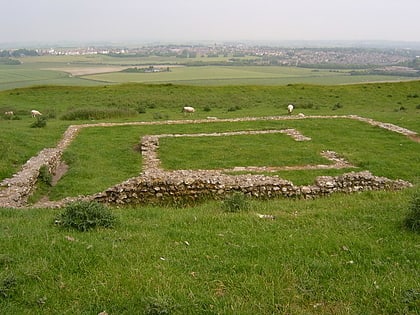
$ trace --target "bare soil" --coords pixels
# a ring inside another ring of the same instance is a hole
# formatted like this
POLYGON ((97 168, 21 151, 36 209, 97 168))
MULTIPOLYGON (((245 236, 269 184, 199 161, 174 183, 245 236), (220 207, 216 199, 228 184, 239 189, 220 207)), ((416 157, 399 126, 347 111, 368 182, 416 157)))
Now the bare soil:
POLYGON ((127 68, 127 66, 109 66, 105 67, 91 67, 69 68, 49 68, 45 70, 47 70, 60 71, 68 73, 72 75, 73 76, 80 76, 96 74, 117 72, 123 70, 127 68))
POLYGON ((54 174, 53 175, 51 184, 53 185, 51 186, 55 186, 57 183, 61 178, 68 170, 69 167, 65 162, 61 161, 59 165, 57 167, 54 174))

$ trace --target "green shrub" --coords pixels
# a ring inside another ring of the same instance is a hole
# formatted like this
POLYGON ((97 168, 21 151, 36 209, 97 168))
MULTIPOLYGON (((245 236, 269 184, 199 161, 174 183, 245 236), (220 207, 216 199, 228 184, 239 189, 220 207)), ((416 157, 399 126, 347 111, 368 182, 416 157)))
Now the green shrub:
POLYGON ((70 228, 74 228, 80 231, 87 231, 94 228, 98 227, 111 228, 115 225, 116 221, 116 217, 112 213, 110 209, 104 205, 95 202, 79 201, 77 202, 71 203, 66 206, 63 213, 58 216, 55 221, 57 225, 70 228))
POLYGON ((236 192, 232 194, 227 196, 222 202, 222 208, 227 212, 234 212, 245 211, 249 210, 250 206, 249 200, 248 199, 244 194, 239 192, 236 192))
POLYGON ((146 113, 146 107, 142 106, 138 106, 137 109, 136 109, 139 114, 143 114, 146 113))
POLYGON ((3 114, 1 117, 5 120, 13 120, 14 119, 14 115, 9 115, 3 114))
POLYGON ((54 109, 52 110, 48 110, 44 113, 47 118, 50 119, 55 119, 57 115, 55 110, 54 109))
POLYGON ((47 165, 42 165, 39 170, 38 180, 47 185, 50 186, 52 185, 52 175, 49 170, 47 165))
POLYGON ((168 119, 169 117, 169 115, 164 113, 159 112, 155 112, 154 114, 153 112, 153 119, 157 120, 164 119, 168 119))
POLYGON ((31 124, 31 128, 42 128, 46 126, 47 122, 47 118, 46 118, 42 116, 38 116, 35 121, 31 124))
POLYGON ((239 110, 241 110, 241 107, 239 105, 235 105, 235 106, 230 107, 226 110, 229 112, 233 112, 239 110))
POLYGON ((411 230, 415 232, 420 232, 420 190, 415 193, 410 201, 408 210, 409 210, 404 222, 405 226, 410 230, 411 230))

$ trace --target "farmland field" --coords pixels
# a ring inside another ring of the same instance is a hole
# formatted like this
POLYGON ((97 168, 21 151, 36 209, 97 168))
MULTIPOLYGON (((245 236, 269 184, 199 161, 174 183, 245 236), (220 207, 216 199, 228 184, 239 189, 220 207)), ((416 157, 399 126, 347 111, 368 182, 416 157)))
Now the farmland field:
POLYGON ((266 67, 244 66, 240 67, 216 66, 203 66, 199 67, 180 67, 172 68, 171 72, 153 73, 127 73, 119 72, 115 73, 97 74, 82 76, 85 79, 100 81, 107 83, 121 83, 126 82, 149 83, 168 83, 192 85, 213 85, 217 86, 224 85, 283 85, 296 83, 319 84, 345 84, 366 82, 407 80, 407 78, 392 76, 350 76, 349 71, 340 71, 318 70, 287 67, 266 67))
MULTIPOLYGON (((371 191, 349 195, 339 194, 313 200, 279 198, 271 200, 247 200, 250 208, 236 212, 223 211, 223 202, 211 200, 185 207, 159 206, 149 205, 111 208, 119 222, 112 228, 99 228, 86 232, 59 227, 53 223, 63 209, 0 208, 0 310, 7 314, 141 314, 420 314, 420 250, 418 233, 405 229, 403 223, 409 204, 420 185, 420 143, 404 135, 358 121, 342 118, 328 119, 272 120, 194 123, 209 116, 224 118, 287 116, 286 104, 295 103, 294 117, 303 112, 306 116, 357 115, 400 126, 420 134, 420 81, 394 83, 369 83, 350 85, 308 85, 304 84, 207 86, 167 84, 103 84, 93 87, 48 85, 0 91, 0 113, 14 110, 15 118, 0 115, 0 180, 10 177, 29 159, 42 149, 55 147, 69 125, 82 124, 148 122, 154 124, 83 128, 62 156, 69 168, 55 186, 38 187, 30 202, 96 193, 139 174, 142 170, 139 142, 142 135, 206 133, 294 128, 312 140, 299 143, 282 134, 243 136, 176 138, 162 138, 159 156, 165 169, 213 169, 222 166, 319 164, 325 162, 319 154, 324 150, 334 150, 351 162, 358 170, 370 170, 374 175, 410 181, 414 187, 398 191, 371 191), (30 128, 35 120, 28 113, 33 108, 40 110, 47 119, 45 128, 30 128), (180 110, 186 105, 195 106, 196 113, 185 117, 180 110), (259 214, 272 215, 275 219, 260 219, 259 214), (178 124, 167 124, 167 120, 184 121, 178 124)), ((241 68, 214 68, 216 74, 231 82, 254 76, 260 83, 264 75, 277 81, 277 75, 304 76, 306 69, 241 68)), ((319 175, 338 175, 352 170, 280 171, 274 174, 300 185, 312 183, 319 175)), ((184 67, 191 79, 207 82, 195 68, 184 67)), ((330 72, 313 72, 324 80, 330 72)), ((212 67, 201 69, 210 75, 212 67)), ((169 75, 183 77, 173 70, 169 75)), ((99 74, 106 77, 118 74, 99 74)))
POLYGON ((299 83, 314 84, 327 84, 331 85, 367 82, 408 81, 414 79, 409 77, 377 75, 364 75, 360 76, 350 75, 349 70, 308 69, 292 67, 272 66, 205 66, 208 62, 226 61, 225 59, 209 58, 203 59, 197 58, 196 62, 205 61, 202 66, 189 65, 185 66, 176 58, 165 57, 132 57, 122 58, 99 55, 101 56, 45 56, 20 58, 22 65, 0 65, 0 90, 5 90, 20 87, 49 84, 79 86, 87 86, 130 82, 159 84, 164 83, 207 86, 234 85, 244 84, 249 85, 283 85, 299 83), (150 65, 161 66, 168 66, 171 71, 156 73, 133 73, 119 72, 123 69, 133 67, 149 67, 150 65))

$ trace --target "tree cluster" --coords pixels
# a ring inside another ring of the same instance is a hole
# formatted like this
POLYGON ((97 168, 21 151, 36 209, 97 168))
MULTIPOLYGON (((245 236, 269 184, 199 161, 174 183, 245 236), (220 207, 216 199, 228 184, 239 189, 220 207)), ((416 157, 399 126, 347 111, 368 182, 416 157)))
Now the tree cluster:
POLYGON ((39 55, 37 51, 36 50, 22 49, 18 49, 16 50, 11 50, 13 51, 7 50, 1 50, 0 53, 0 57, 14 57, 16 58, 26 56, 37 56, 39 55))

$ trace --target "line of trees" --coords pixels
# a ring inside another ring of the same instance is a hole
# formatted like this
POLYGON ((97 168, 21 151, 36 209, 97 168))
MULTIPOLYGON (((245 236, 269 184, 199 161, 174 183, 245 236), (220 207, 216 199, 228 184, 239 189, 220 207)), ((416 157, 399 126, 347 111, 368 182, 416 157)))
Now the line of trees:
POLYGON ((1 50, 0 53, 0 57, 14 57, 16 58, 24 56, 37 56, 39 55, 37 51, 35 50, 22 49, 19 49, 11 51, 7 50, 1 50))

